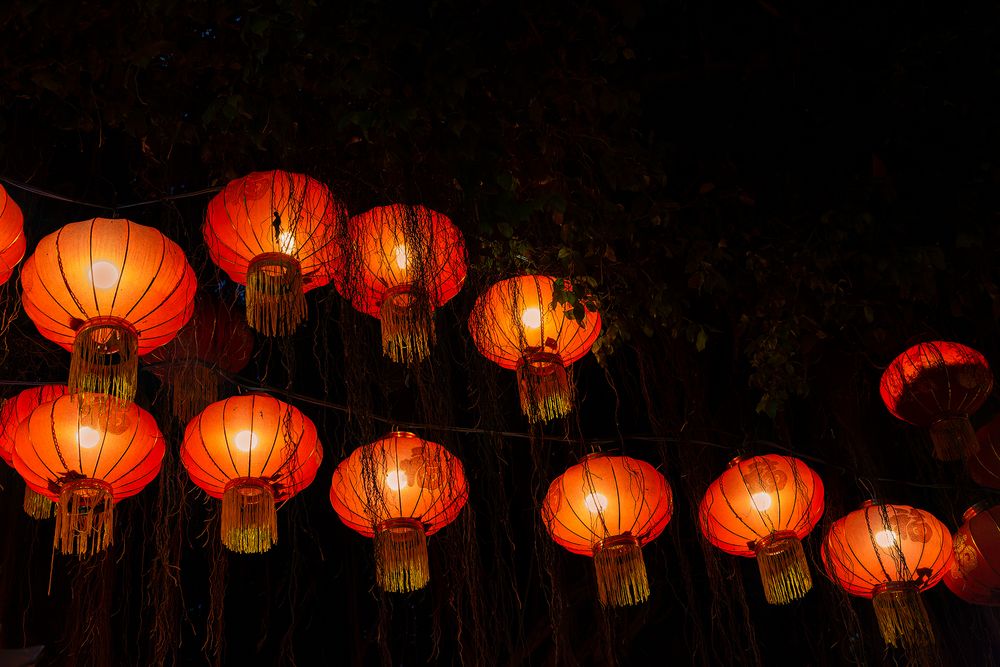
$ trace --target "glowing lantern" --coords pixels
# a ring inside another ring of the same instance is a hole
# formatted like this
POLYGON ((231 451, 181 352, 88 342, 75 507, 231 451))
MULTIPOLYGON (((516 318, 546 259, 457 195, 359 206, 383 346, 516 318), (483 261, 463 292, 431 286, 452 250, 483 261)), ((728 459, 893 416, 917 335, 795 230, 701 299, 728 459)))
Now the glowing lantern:
POLYGON ((306 316, 305 292, 327 284, 330 279, 330 266, 336 247, 337 222, 346 216, 346 211, 323 184, 307 176, 282 171, 254 172, 231 182, 209 202, 203 233, 211 258, 234 282, 246 286, 247 320, 253 328, 268 336, 290 335, 306 316))
POLYGON ((23 216, 19 207, 8 195, 5 189, 0 184, 0 284, 5 283, 8 279, 19 261, 23 258, 26 248, 23 230, 23 216))
POLYGON ((934 456, 940 460, 955 460, 974 452, 978 447, 974 431, 968 417, 980 407, 992 390, 993 376, 984 357, 977 351, 958 343, 937 341, 919 344, 908 349, 891 363, 882 376, 880 390, 883 401, 891 413, 898 418, 921 427, 929 427, 934 447, 934 456))
POLYGON ((188 424, 181 447, 181 459, 193 482, 211 496, 222 500, 221 532, 222 543, 231 550, 240 553, 260 553, 269 550, 277 540, 277 531, 275 502, 289 499, 308 486, 314 479, 322 459, 322 448, 314 424, 296 408, 266 395, 253 394, 230 398, 211 404, 188 424))
POLYGON ((388 592, 407 592, 421 589, 430 581, 426 539, 454 520, 464 506, 469 494, 461 462, 440 445, 420 438, 411 433, 395 431, 374 442, 357 449, 337 467, 333 476, 330 494, 331 504, 345 525, 363 535, 374 539, 376 578, 380 587, 388 592))
POLYGON ((624 456, 613 456, 598 453, 587 456, 553 481, 543 502, 541 513, 544 524, 554 541, 573 553, 593 557, 595 561, 599 598, 602 605, 615 607, 639 604, 646 601, 650 594, 641 547, 658 536, 670 521, 673 509, 672 490, 664 476, 648 463, 624 456))
POLYGON ((571 411, 573 402, 573 387, 567 375, 567 367, 587 354, 600 334, 601 320, 598 313, 588 310, 583 321, 572 320, 567 315, 573 309, 566 304, 554 304, 554 278, 546 276, 522 276, 501 281, 493 285, 477 299, 469 320, 470 333, 476 346, 485 357, 504 368, 517 371, 522 411, 531 422, 540 422, 564 416, 571 411))
POLYGON ((967 510, 963 516, 964 522, 953 537, 954 558, 944 577, 944 582, 950 590, 965 601, 975 604, 996 606, 1000 605, 1000 505, 987 509, 982 506, 976 506, 967 510))
POLYGON ((816 473, 796 458, 774 455, 765 455, 733 460, 729 469, 710 485, 701 503, 700 518, 702 532, 713 545, 732 555, 757 558, 766 599, 771 604, 784 604, 803 597, 813 586, 801 541, 817 524, 824 510, 823 483, 816 473))
POLYGON ((235 373, 241 370, 249 363, 253 349, 253 335, 243 319, 234 315, 229 308, 217 298, 204 295, 197 299, 193 316, 172 341, 158 348, 142 359, 145 363, 154 364, 152 371, 167 385, 171 400, 173 413, 184 425, 208 405, 218 399, 219 372, 235 373))
MULTIPOLYGON (((50 402, 67 393, 68 389, 65 385, 43 385, 23 390, 16 396, 5 401, 0 411, 0 455, 7 464, 13 467, 13 454, 17 429, 21 422, 29 416, 33 410, 43 403, 50 402)), ((23 505, 25 513, 36 519, 43 519, 51 517, 54 506, 49 498, 26 486, 23 505)))
POLYGON ((861 508, 834 522, 823 543, 822 558, 829 576, 849 594, 872 599, 881 633, 886 643, 909 649, 934 643, 933 632, 919 593, 937 584, 944 575, 952 556, 952 538, 947 528, 929 512, 903 505, 877 504, 869 500, 861 508))
POLYGON ((360 311, 380 319, 384 354, 395 361, 409 364, 427 358, 434 339, 433 309, 444 304, 459 292, 466 276, 466 251, 462 234, 446 216, 421 206, 397 205, 376 208, 349 219, 347 228, 349 248, 341 257, 341 265, 334 276, 338 291, 360 311))
POLYGON ((134 404, 122 404, 103 394, 68 394, 37 406, 19 426, 15 438, 13 465, 29 487, 58 503, 54 544, 62 553, 86 556, 102 551, 113 542, 113 508, 116 503, 139 492, 158 475, 165 448, 164 440, 152 416, 134 404))
POLYGON ((123 219, 95 219, 69 224, 42 239, 22 270, 23 307, 43 336, 72 352, 69 380, 70 392, 108 393, 128 403, 135 395, 138 357, 171 340, 192 315, 196 278, 181 249, 157 230, 123 219))

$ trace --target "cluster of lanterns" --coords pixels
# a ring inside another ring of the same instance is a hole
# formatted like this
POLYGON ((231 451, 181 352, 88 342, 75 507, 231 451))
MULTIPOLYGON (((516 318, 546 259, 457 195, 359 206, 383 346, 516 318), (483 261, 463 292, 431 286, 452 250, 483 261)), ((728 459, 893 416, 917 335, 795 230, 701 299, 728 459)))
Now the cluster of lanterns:
MULTIPOLYGON (((218 399, 218 374, 242 370, 252 357, 253 341, 249 328, 217 299, 196 295, 196 278, 181 249, 157 230, 122 219, 97 218, 67 225, 41 240, 21 271, 24 309, 43 336, 72 352, 68 383, 27 388, 0 409, 0 454, 25 480, 25 512, 36 518, 56 517, 54 549, 83 557, 104 550, 112 542, 114 505, 144 488, 158 474, 166 444, 152 416, 133 402, 139 357, 170 387, 173 413, 186 424, 180 458, 194 484, 221 501, 221 540, 234 553, 264 553, 277 541, 276 506, 313 483, 324 454, 316 427, 298 408, 261 393, 218 399)), ((380 320, 383 353, 396 362, 411 364, 427 359, 435 340, 434 311, 459 293, 467 272, 463 236, 446 216, 420 206, 385 205, 352 218, 324 185, 306 176, 277 171, 251 174, 228 184, 210 203, 202 231, 212 260, 236 282, 245 286, 248 326, 268 336, 289 336, 306 317, 305 292, 332 283, 357 310, 380 320)), ((954 538, 941 521, 919 508, 871 501, 831 525, 820 550, 827 573, 846 593, 872 599, 885 642, 914 648, 934 639, 919 593, 942 580, 964 600, 1000 605, 1000 508, 970 510, 954 538)), ((470 494, 462 463, 445 448, 411 433, 396 431, 356 450, 335 468, 329 502, 345 525, 374 541, 377 583, 386 591, 403 592, 424 588, 430 577, 426 540, 458 517, 470 494)), ((673 495, 667 479, 647 462, 599 452, 586 457, 552 481, 540 511, 551 538, 570 552, 594 558, 599 602, 611 607, 641 604, 651 595, 641 548, 662 533, 673 515, 673 495)), ((766 600, 779 606, 803 597, 814 585, 802 543, 825 511, 823 482, 803 461, 787 456, 765 455, 736 459, 707 489, 699 507, 699 525, 707 541, 727 554, 757 559, 766 600)), ((570 413, 575 397, 567 368, 590 350, 601 329, 600 315, 588 309, 581 320, 556 302, 557 278, 529 274, 502 280, 478 296, 468 322, 473 343, 488 360, 517 374, 522 411, 532 423, 550 420, 570 413)), ((968 419, 992 390, 992 375, 982 354, 956 343, 935 342, 917 345, 895 359, 882 377, 881 394, 888 409, 900 419, 929 429, 937 459, 967 458, 974 480, 1000 489, 1000 418, 975 434, 968 419)), ((0 187, 0 279, 6 280, 25 252, 21 211, 0 187)))

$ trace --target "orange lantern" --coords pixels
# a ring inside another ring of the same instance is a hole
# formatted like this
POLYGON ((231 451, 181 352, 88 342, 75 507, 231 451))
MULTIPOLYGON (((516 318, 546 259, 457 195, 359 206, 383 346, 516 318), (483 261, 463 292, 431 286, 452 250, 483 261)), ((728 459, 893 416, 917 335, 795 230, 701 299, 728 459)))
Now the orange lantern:
POLYGON ((253 335, 243 319, 234 315, 229 307, 214 296, 203 295, 196 299, 194 312, 190 320, 169 343, 158 348, 143 358, 144 362, 154 365, 152 370, 168 388, 174 416, 185 424, 208 405, 218 399, 219 372, 237 373, 249 363, 253 350, 253 335))
POLYGON ((5 189, 0 184, 0 284, 5 283, 9 278, 17 264, 23 258, 26 247, 23 229, 23 216, 19 207, 8 195, 5 189))
POLYGON ((159 472, 165 449, 164 440, 152 416, 133 403, 123 404, 104 394, 68 394, 39 405, 19 426, 15 438, 13 465, 29 487, 58 503, 54 544, 62 553, 88 556, 106 549, 113 541, 113 508, 116 503, 141 491, 159 472))
POLYGON ((521 407, 530 422, 540 422, 564 416, 571 411, 573 402, 573 387, 567 375, 567 367, 588 353, 600 333, 601 321, 598 312, 587 310, 584 320, 572 320, 567 316, 573 308, 554 303, 555 278, 529 275, 499 281, 478 297, 469 320, 470 333, 481 354, 503 368, 517 371, 521 407))
POLYGON ((188 424, 181 447, 181 459, 193 482, 211 496, 222 500, 221 532, 223 545, 237 553, 263 553, 278 541, 275 502, 289 499, 308 486, 314 479, 322 460, 322 447, 313 422, 293 406, 266 395, 253 394, 233 397, 211 404, 188 424))
MULTIPOLYGON (((7 464, 13 467, 13 454, 17 429, 21 422, 29 416, 32 411, 42 403, 49 402, 67 393, 68 389, 65 385, 42 385, 23 390, 16 396, 5 401, 0 411, 0 455, 7 464)), ((36 519, 51 518, 54 507, 52 501, 47 497, 26 486, 23 505, 25 513, 36 519)))
POLYGON ((979 446, 967 461, 967 467, 972 480, 979 485, 995 489, 1000 489, 1000 414, 976 432, 976 438, 979 446))
POLYGON ((928 512, 904 505, 879 504, 868 500, 861 508, 834 522, 823 543, 822 558, 829 576, 849 594, 872 599, 881 633, 886 643, 908 649, 929 645, 934 642, 934 635, 919 593, 937 584, 945 574, 952 556, 952 537, 945 525, 928 512))
POLYGON ((181 249, 157 230, 122 219, 96 218, 82 222, 72 223, 41 239, 22 271, 23 307, 43 336, 72 352, 68 386, 73 393, 92 392, 110 394, 128 403, 135 397, 138 357, 171 340, 192 315, 196 278, 181 249))
POLYGON ((381 320, 383 353, 394 361, 405 363, 417 362, 427 357, 434 340, 433 310, 444 304, 458 293, 466 277, 466 251, 463 236, 448 217, 424 207, 395 204, 376 208, 349 219, 347 229, 349 248, 341 257, 341 265, 333 276, 338 290, 356 309, 381 320))
POLYGON ((984 357, 974 349, 954 342, 935 341, 924 343, 911 347, 893 361, 882 376, 880 390, 883 401, 891 413, 898 418, 921 427, 929 427, 934 447, 934 456, 940 460, 956 460, 974 452, 979 447, 968 416, 981 406, 992 390, 993 376, 984 357))
POLYGON ((423 588, 430 581, 426 539, 454 520, 467 502, 468 488, 461 462, 443 447, 407 432, 395 431, 376 441, 357 449, 337 467, 333 475, 330 496, 331 505, 345 525, 363 535, 374 539, 376 578, 380 587, 388 592, 408 592, 423 588))
POLYGON ((771 604, 784 604, 803 597, 812 587, 812 581, 801 541, 816 526, 824 511, 824 493, 822 481, 816 473, 797 458, 775 455, 733 459, 728 469, 708 487, 700 507, 700 523, 703 534, 714 546, 731 555, 757 558, 766 599, 771 604))
POLYGON ((595 453, 584 458, 553 481, 542 504, 541 515, 546 528, 554 541, 573 553, 594 557, 599 597, 602 605, 616 607, 639 604, 648 600, 650 593, 641 547, 661 534, 670 520, 673 512, 672 490, 664 476, 648 463, 628 457, 595 453))
POLYGON ((247 321, 253 328, 268 336, 283 336, 291 334, 307 314, 305 292, 327 284, 330 279, 331 261, 336 250, 336 233, 338 222, 346 216, 346 211, 325 185, 307 176, 281 171, 253 172, 231 182, 209 202, 203 232, 211 259, 235 282, 246 286, 247 321))
POLYGON ((983 504, 968 509, 963 516, 964 522, 953 537, 954 560, 944 574, 944 584, 959 597, 968 602, 981 605, 1000 606, 1000 505, 988 509, 983 504))

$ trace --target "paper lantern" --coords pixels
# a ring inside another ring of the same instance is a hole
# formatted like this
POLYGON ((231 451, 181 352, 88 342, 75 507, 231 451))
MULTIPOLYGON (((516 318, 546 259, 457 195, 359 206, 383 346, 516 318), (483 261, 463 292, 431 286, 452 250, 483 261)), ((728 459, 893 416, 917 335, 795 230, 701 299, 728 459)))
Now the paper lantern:
POLYGON ((0 284, 5 283, 9 278, 24 255, 26 247, 23 228, 23 216, 19 207, 9 196, 4 188, 0 184, 0 284))
MULTIPOLYGON (((0 411, 0 455, 7 464, 13 467, 13 454, 17 429, 21 422, 29 416, 31 412, 41 404, 51 401, 69 392, 65 385, 42 385, 24 390, 14 397, 5 401, 0 411)), ((36 519, 45 519, 51 517, 55 506, 49 498, 36 492, 26 484, 23 505, 24 511, 29 516, 36 519)))
POLYGON ((266 395, 253 394, 233 397, 211 404, 188 424, 181 447, 181 460, 193 482, 212 497, 222 500, 221 533, 222 543, 231 550, 240 553, 260 553, 268 550, 277 542, 276 502, 289 499, 308 486, 314 479, 322 460, 322 448, 314 423, 293 406, 266 395))
POLYGON ((196 278, 181 249, 157 230, 122 219, 98 218, 72 223, 43 238, 25 264, 22 275, 24 309, 43 336, 72 352, 68 386, 73 393, 90 392, 110 394, 128 403, 135 397, 138 357, 171 340, 192 315, 196 278))
POLYGON ((648 600, 650 593, 641 547, 661 534, 671 518, 673 509, 672 490, 664 476, 648 463, 628 457, 596 453, 588 456, 556 478, 550 486, 541 508, 542 519, 553 540, 574 554, 594 557, 599 598, 602 605, 618 607, 639 604, 648 600))
POLYGON ((953 537, 954 556, 950 567, 946 569, 943 580, 947 587, 959 597, 968 602, 981 605, 1000 606, 1000 505, 989 508, 985 505, 977 505, 967 510, 963 515, 964 521, 953 537))
POLYGON ((231 308, 216 297, 205 294, 196 299, 194 312, 190 320, 169 343, 158 348, 143 358, 144 363, 152 364, 152 372, 158 376, 168 389, 173 415, 185 424, 208 405, 218 399, 219 373, 237 373, 249 363, 253 350, 253 335, 243 318, 233 313, 231 308))
POLYGON ((600 333, 601 319, 597 312, 586 310, 584 320, 572 320, 567 315, 572 310, 567 304, 554 304, 554 278, 546 276, 522 276, 501 281, 493 285, 477 299, 469 320, 470 333, 481 354, 503 368, 517 371, 521 408, 531 422, 540 422, 564 416, 572 410, 574 391, 567 374, 567 367, 588 353, 600 333))
POLYGON ((13 465, 29 487, 57 503, 54 546, 64 553, 85 557, 104 550, 113 542, 113 510, 116 503, 136 494, 154 479, 159 472, 165 449, 164 440, 152 415, 132 403, 124 404, 104 394, 67 394, 39 405, 21 423, 16 431, 13 465))
POLYGON ((882 376, 880 390, 883 401, 891 413, 898 418, 921 427, 929 427, 934 447, 934 456, 940 460, 955 460, 972 453, 979 447, 968 416, 981 406, 992 390, 993 376, 985 359, 978 351, 958 343, 935 341, 912 346, 893 361, 882 376))
POLYGON ((974 452, 967 460, 967 467, 970 475, 974 482, 980 485, 994 489, 1000 489, 1000 414, 976 432, 976 439, 979 445, 974 452))
POLYGON ((928 512, 904 505, 881 504, 869 500, 861 508, 834 522, 825 538, 822 549, 822 558, 829 576, 849 594, 872 599, 881 634, 887 644, 912 649, 934 643, 934 635, 919 593, 937 584, 944 575, 951 559, 952 537, 945 525, 928 512))
POLYGON ((461 462, 443 447, 407 432, 395 431, 382 438, 357 449, 337 467, 333 475, 330 496, 331 504, 344 524, 359 533, 374 540, 376 579, 383 590, 391 592, 408 592, 423 588, 429 582, 429 568, 426 539, 453 521, 465 505, 468 495, 467 483, 461 462))
POLYGON ((824 511, 824 490, 820 477, 801 461, 793 457, 773 455, 734 459, 726 471, 710 485, 701 503, 699 515, 702 532, 714 546, 731 555, 757 558, 766 599, 771 604, 784 604, 803 597, 812 587, 812 581, 801 541, 816 526, 824 511))
POLYGON ((235 282, 246 286, 247 321, 253 328, 268 336, 290 335, 307 315, 305 292, 328 284, 335 254, 337 226, 346 216, 346 211, 323 184, 304 175, 280 171, 253 173, 231 182, 209 202, 203 232, 212 261, 235 282))
POLYGON ((376 208, 348 220, 348 250, 344 252, 334 277, 338 291, 358 310, 381 320, 383 353, 394 361, 405 363, 417 362, 427 357, 435 338, 433 311, 459 293, 466 276, 466 250, 462 234, 446 216, 421 206, 408 206, 398 204, 376 208))

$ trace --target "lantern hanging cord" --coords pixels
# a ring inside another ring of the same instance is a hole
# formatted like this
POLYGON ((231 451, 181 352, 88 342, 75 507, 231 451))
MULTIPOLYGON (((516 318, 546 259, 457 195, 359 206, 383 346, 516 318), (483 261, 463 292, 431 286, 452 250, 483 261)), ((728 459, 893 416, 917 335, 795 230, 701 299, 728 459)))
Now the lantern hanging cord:
POLYGON ((128 203, 121 205, 104 205, 72 198, 55 193, 5 177, 0 175, 0 181, 16 188, 47 199, 105 211, 115 212, 139 207, 214 194, 222 190, 222 186, 204 188, 196 191, 182 193, 174 195, 167 195, 154 199, 128 203))

